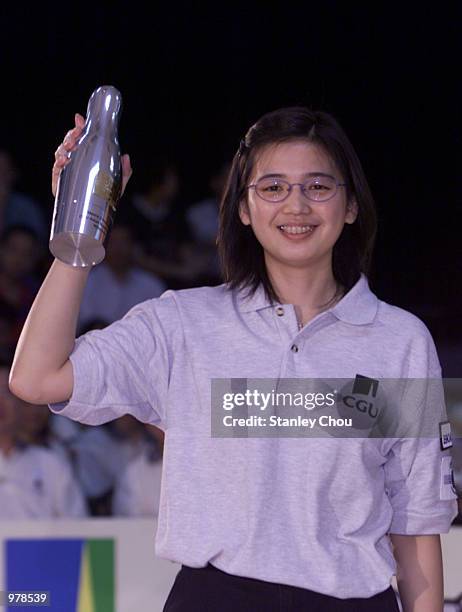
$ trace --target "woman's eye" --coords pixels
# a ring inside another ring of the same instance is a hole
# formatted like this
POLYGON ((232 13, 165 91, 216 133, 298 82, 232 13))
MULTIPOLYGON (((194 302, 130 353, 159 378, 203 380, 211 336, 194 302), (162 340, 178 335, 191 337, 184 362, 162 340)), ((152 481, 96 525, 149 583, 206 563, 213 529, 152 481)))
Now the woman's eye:
POLYGON ((265 186, 262 187, 263 191, 271 193, 278 193, 284 190, 283 186, 276 184, 273 183, 273 184, 265 186))
POLYGON ((311 184, 307 187, 311 190, 318 191, 325 190, 329 190, 331 187, 327 185, 320 183, 315 183, 311 184))

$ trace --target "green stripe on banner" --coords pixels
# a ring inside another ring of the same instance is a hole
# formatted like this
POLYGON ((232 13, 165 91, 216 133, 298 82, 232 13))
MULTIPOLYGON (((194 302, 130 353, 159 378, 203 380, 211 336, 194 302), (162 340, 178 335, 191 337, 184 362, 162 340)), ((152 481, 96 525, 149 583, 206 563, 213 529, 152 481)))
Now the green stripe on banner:
POLYGON ((90 570, 92 578, 92 587, 94 606, 95 612, 115 612, 114 548, 114 544, 113 540, 105 539, 88 539, 87 543, 90 566, 90 570))

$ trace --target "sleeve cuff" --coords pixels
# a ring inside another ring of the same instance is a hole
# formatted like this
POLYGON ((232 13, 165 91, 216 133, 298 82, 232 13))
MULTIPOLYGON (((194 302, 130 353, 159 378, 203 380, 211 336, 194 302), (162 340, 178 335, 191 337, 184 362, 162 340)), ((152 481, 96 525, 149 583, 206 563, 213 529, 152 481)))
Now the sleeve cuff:
POLYGON ((73 371, 73 391, 71 397, 66 401, 57 403, 49 404, 50 410, 54 413, 78 420, 76 417, 82 415, 82 406, 89 407, 96 405, 96 399, 97 381, 100 380, 98 359, 92 357, 91 344, 83 337, 77 339, 73 350, 69 358, 73 371))
POLYGON ((409 513, 395 513, 388 533, 399 535, 428 535, 444 533, 448 533, 454 518, 458 515, 457 501, 451 502, 446 513, 437 515, 409 513))

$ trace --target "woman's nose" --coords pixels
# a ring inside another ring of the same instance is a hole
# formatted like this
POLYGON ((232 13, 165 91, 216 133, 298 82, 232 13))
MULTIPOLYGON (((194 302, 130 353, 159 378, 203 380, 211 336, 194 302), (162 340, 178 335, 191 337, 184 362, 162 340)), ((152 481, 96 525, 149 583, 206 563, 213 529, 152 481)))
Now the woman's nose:
POLYGON ((311 204, 309 199, 303 194, 302 189, 302 185, 298 184, 294 184, 288 196, 284 202, 286 208, 292 212, 298 212, 298 213, 311 211, 311 204))

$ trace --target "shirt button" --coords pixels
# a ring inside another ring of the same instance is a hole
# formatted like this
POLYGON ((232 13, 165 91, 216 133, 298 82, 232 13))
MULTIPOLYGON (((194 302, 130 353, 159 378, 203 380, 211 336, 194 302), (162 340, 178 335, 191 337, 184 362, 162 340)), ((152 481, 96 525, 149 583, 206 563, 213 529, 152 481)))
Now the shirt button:
POLYGON ((299 350, 297 345, 295 344, 294 343, 291 347, 291 351, 295 353, 299 352, 297 351, 299 350))
POLYGON ((276 309, 276 314, 279 316, 283 316, 284 314, 284 310, 282 306, 278 306, 276 309))

